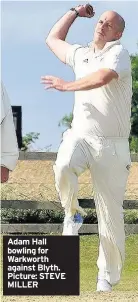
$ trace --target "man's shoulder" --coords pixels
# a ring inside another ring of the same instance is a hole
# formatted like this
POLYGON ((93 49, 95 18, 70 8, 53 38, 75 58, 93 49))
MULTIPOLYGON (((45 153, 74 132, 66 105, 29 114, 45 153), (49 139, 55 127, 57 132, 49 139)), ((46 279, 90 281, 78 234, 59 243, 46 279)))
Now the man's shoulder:
POLYGON ((80 57, 80 59, 84 56, 86 55, 89 50, 89 47, 87 46, 82 45, 78 44, 73 44, 72 47, 72 49, 74 53, 76 58, 79 59, 80 57))
POLYGON ((119 44, 113 45, 113 46, 109 51, 109 52, 106 57, 107 61, 111 61, 113 64, 117 64, 119 67, 120 65, 119 69, 123 68, 124 70, 126 69, 130 71, 129 76, 131 72, 131 59, 128 51, 121 43, 119 44))
POLYGON ((72 48, 75 50, 79 49, 81 52, 85 52, 88 51, 89 48, 87 44, 86 46, 84 45, 78 44, 74 44, 73 43, 72 48))
POLYGON ((114 54, 119 56, 120 54, 121 56, 124 55, 129 58, 130 56, 128 51, 124 46, 124 45, 120 43, 121 44, 117 44, 113 46, 110 50, 110 53, 114 53, 114 54))

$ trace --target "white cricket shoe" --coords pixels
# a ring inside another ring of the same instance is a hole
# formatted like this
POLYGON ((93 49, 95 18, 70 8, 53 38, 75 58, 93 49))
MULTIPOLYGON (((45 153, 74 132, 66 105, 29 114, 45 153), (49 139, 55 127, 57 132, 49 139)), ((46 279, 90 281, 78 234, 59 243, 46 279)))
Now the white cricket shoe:
POLYGON ((107 292, 111 292, 112 290, 112 285, 106 280, 105 279, 101 280, 99 279, 97 283, 97 291, 100 292, 98 291, 107 292))
POLYGON ((78 235, 78 231, 80 228, 83 222, 83 219, 81 215, 79 214, 81 213, 76 213, 75 215, 70 217, 66 216, 65 216, 64 220, 63 231, 62 235, 78 235))

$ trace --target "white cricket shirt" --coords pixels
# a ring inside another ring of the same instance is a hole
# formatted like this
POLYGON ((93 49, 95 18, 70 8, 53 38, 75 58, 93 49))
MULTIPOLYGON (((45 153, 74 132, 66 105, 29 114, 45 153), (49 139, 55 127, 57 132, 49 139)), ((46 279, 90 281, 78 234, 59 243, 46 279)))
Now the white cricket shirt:
POLYGON ((66 63, 73 68, 76 76, 76 80, 84 77, 103 68, 108 68, 114 70, 119 75, 119 79, 114 79, 109 83, 101 87, 85 91, 75 91, 75 101, 73 113, 72 129, 78 136, 88 138, 93 136, 116 137, 123 137, 128 138, 130 133, 131 123, 130 124, 131 109, 132 87, 131 66, 131 62, 128 51, 120 44, 120 41, 107 42, 105 46, 101 51, 95 52, 93 46, 89 47, 90 46, 84 47, 77 44, 73 45, 66 56, 66 63))
POLYGON ((12 111, 9 98, 3 83, 1 83, 1 110, 0 123, 1 143, 1 161, 0 165, 3 166, 7 167, 9 170, 13 170, 15 167, 16 166, 19 154, 17 140, 14 124, 13 119, 12 111))

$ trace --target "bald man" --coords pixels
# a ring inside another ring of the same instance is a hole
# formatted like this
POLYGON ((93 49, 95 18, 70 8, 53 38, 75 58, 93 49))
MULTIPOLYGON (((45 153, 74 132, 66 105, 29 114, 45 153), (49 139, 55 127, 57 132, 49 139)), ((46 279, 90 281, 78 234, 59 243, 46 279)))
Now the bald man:
POLYGON ((68 82, 53 76, 42 76, 41 81, 45 86, 46 89, 53 88, 60 91, 75 91, 75 103, 73 113, 73 120, 71 126, 63 135, 63 140, 59 148, 57 158, 54 167, 56 188, 59 194, 65 213, 63 231, 63 235, 78 235, 78 231, 83 221, 84 210, 80 207, 77 199, 78 187, 78 177, 85 169, 89 168, 93 179, 94 191, 94 198, 98 220, 99 240, 99 256, 97 262, 98 270, 97 287, 97 291, 112 291, 112 285, 117 284, 120 280, 123 265, 125 258, 125 237, 123 211, 123 202, 128 175, 131 162, 128 139, 130 132, 131 99, 132 95, 131 63, 128 51, 122 46, 120 42, 125 26, 125 21, 119 14, 113 11, 108 11, 102 14, 95 28, 93 41, 86 46, 76 44, 72 45, 68 44, 65 39, 69 29, 73 22, 79 17, 91 18, 95 15, 92 6, 88 5, 80 5, 70 10, 56 23, 50 32, 46 40, 47 45, 62 62, 69 65, 74 70, 77 80, 68 82))

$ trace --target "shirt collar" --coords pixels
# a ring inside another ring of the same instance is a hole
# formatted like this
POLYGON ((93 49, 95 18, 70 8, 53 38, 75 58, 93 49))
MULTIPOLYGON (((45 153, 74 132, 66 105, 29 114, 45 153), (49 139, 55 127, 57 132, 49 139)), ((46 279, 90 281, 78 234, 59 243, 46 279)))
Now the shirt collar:
POLYGON ((120 40, 116 40, 116 41, 107 42, 103 48, 103 49, 100 50, 96 53, 94 50, 94 45, 93 41, 89 43, 88 42, 88 46, 91 52, 92 51, 95 55, 95 57, 97 57, 101 55, 107 51, 108 50, 115 45, 120 45, 120 40))

